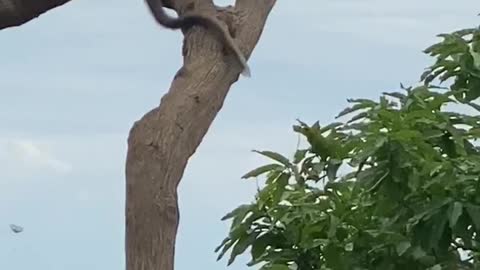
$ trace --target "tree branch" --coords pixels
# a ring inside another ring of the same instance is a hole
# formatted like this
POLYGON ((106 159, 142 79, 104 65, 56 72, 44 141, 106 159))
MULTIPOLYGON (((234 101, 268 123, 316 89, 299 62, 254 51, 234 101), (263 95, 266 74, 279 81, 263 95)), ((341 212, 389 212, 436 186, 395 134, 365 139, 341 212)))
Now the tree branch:
POLYGON ((0 30, 5 28, 19 26, 29 21, 54 8, 63 5, 71 0, 0 0, 0 30))

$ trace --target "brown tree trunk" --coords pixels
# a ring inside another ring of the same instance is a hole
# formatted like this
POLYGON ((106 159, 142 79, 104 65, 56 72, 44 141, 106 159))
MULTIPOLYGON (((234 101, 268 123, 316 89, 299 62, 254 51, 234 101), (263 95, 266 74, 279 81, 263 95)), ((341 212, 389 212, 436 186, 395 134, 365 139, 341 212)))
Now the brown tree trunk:
MULTIPOLYGON (((194 153, 220 109, 231 86, 238 78, 240 68, 233 57, 223 55, 216 38, 200 27, 196 27, 186 32, 184 44, 184 64, 175 77, 167 94, 163 97, 159 106, 148 113, 132 127, 128 141, 128 150, 126 164, 126 260, 127 270, 173 270, 176 233, 179 220, 179 211, 177 201, 177 187, 181 179, 188 160, 194 153)), ((249 56, 261 34, 270 11, 276 0, 237 0, 234 9, 214 10, 211 1, 195 1, 196 7, 200 5, 205 6, 228 22, 241 49, 249 56)), ((190 1, 170 1, 177 11, 185 10, 190 1)))
POLYGON ((62 5, 70 1, 71 0, 0 0, 0 30, 9 27, 19 26, 39 16, 49 10, 62 5))

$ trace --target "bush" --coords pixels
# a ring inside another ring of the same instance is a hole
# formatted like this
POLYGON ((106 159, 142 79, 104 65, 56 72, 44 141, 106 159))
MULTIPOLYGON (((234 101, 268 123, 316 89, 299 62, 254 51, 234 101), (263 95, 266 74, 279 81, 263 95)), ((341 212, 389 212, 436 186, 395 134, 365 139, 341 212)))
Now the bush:
POLYGON ((248 266, 261 265, 261 270, 379 269, 477 269, 480 265, 480 150, 474 143, 480 136, 480 116, 459 113, 466 109, 480 111, 480 106, 473 102, 480 96, 480 29, 474 28, 439 35, 443 40, 424 51, 437 59, 421 77, 422 84, 416 87, 402 87, 401 92, 383 93, 379 100, 349 99, 351 106, 340 113, 337 118, 350 118, 324 126, 317 123, 310 125, 299 121, 294 130, 305 138, 309 145, 307 149, 298 149, 291 160, 277 153, 269 151, 257 151, 275 162, 248 172, 243 178, 266 177, 265 185, 258 193, 253 203, 242 205, 225 216, 223 220, 231 219, 231 228, 228 236, 217 249, 220 259, 229 252, 229 265, 240 255, 250 248, 251 260, 248 266), (450 87, 434 86, 433 82, 441 84, 449 81, 450 87), (457 106, 460 110, 448 111, 449 104, 457 106))

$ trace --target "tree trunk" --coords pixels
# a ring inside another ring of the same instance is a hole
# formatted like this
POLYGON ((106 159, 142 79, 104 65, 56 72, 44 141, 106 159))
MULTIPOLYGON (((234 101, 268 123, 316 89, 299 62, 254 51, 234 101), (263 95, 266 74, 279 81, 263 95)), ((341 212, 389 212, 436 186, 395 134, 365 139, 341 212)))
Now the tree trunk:
MULTIPOLYGON (((223 104, 225 98, 232 84, 238 79, 240 68, 233 57, 223 55, 220 45, 213 35, 199 27, 195 27, 185 33, 184 50, 184 64, 175 77, 167 94, 163 97, 159 106, 148 113, 137 122, 130 131, 126 164, 126 258, 127 270, 174 270, 174 260, 175 242, 179 218, 179 212, 177 200, 177 187, 181 179, 188 160, 194 153, 223 104)), ((221 9, 213 9, 213 4, 208 0, 195 4, 209 7, 213 14, 226 21, 241 49, 246 55, 250 55, 261 34, 268 15, 277 0, 237 0, 235 8, 221 9)), ((190 1, 170 1, 177 11, 185 10, 190 1)))
POLYGON ((39 16, 49 10, 62 5, 70 1, 71 0, 0 0, 0 30, 9 27, 19 26, 39 16))

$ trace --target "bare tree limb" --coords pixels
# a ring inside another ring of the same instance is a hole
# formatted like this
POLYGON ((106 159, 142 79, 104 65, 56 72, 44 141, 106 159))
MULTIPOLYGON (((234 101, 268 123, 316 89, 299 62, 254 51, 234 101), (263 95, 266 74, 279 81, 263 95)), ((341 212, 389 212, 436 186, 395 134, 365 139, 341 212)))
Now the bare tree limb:
POLYGON ((19 26, 31 20, 52 9, 62 5, 70 1, 71 0, 0 0, 0 30, 8 27, 12 27, 19 26))
MULTIPOLYGON (((237 81, 241 68, 233 58, 224 54, 221 45, 208 31, 198 26, 186 31, 183 51, 184 57, 183 65, 175 77, 167 94, 162 98, 159 106, 148 113, 135 123, 129 133, 126 167, 126 260, 127 270, 174 270, 175 241, 179 219, 179 213, 177 195, 177 187, 182 177, 189 158, 193 155, 222 106, 232 84, 237 81)), ((234 9, 215 9, 211 0, 179 0, 175 1, 171 0, 172 6, 180 13, 193 9, 205 9, 222 19, 230 17, 226 24, 244 53, 249 56, 258 42, 268 16, 277 0, 238 0, 234 9)))

